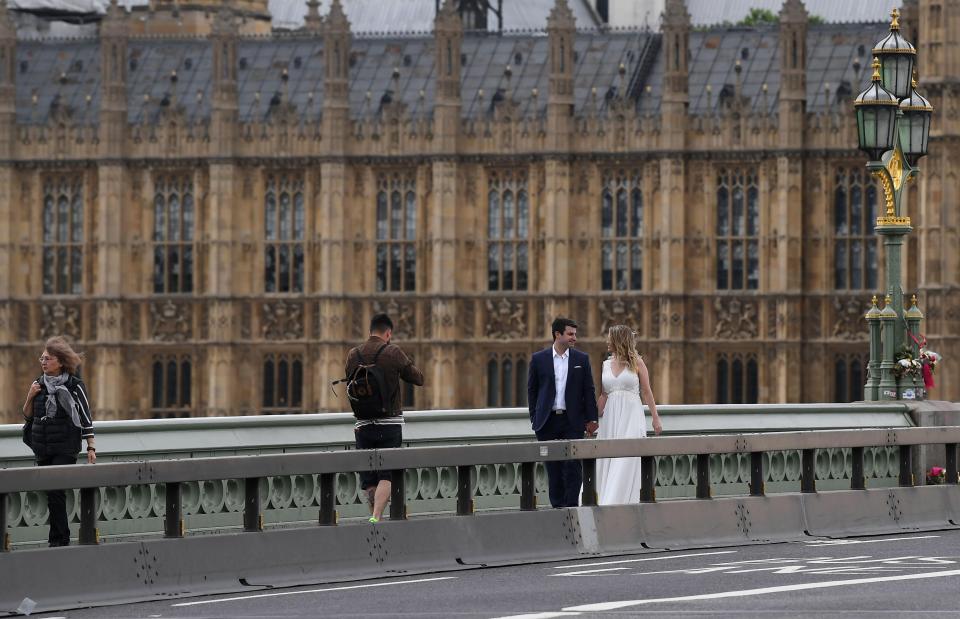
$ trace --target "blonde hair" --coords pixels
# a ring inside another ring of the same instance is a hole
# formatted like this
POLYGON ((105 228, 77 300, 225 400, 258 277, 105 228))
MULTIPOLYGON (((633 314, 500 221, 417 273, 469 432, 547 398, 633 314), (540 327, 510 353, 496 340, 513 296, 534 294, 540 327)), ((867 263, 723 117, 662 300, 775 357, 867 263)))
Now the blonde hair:
POLYGON ((619 360, 632 370, 635 374, 639 374, 639 371, 641 359, 636 347, 636 340, 635 335, 632 329, 625 325, 613 325, 608 332, 608 338, 613 355, 619 360))
POLYGON ((83 360, 83 354, 75 352, 65 338, 61 336, 56 336, 48 339, 45 344, 45 351, 49 354, 57 358, 64 372, 75 375, 83 360))

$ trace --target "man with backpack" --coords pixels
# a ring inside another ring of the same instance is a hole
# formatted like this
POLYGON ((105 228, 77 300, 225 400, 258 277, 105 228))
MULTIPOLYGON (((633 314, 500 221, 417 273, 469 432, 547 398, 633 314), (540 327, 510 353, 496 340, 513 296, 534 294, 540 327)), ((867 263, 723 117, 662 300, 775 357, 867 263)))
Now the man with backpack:
MULTIPOLYGON (((419 386, 424 384, 424 375, 397 345, 391 343, 393 324, 388 315, 382 313, 373 316, 370 325, 370 337, 363 344, 350 350, 346 360, 347 393, 356 418, 355 433, 357 450, 401 447, 403 424, 400 380, 419 386)), ((391 494, 391 471, 365 471, 360 473, 361 485, 372 511, 371 523, 379 522, 391 494)))

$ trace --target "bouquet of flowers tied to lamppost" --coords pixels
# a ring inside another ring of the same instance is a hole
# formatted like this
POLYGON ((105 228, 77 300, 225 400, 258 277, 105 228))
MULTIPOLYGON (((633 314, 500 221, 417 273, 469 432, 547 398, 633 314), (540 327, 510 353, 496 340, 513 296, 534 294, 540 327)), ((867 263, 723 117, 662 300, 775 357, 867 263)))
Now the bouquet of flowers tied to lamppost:
POLYGON ((905 377, 918 378, 922 375, 922 364, 919 358, 914 358, 913 352, 911 346, 905 346, 895 355, 895 363, 893 372, 897 379, 901 379, 905 377))
POLYGON ((927 485, 939 485, 945 483, 945 477, 946 469, 940 467, 934 466, 927 472, 926 479, 927 485))
POLYGON ((898 379, 905 377, 916 378, 922 378, 926 389, 931 389, 934 385, 933 374, 942 357, 939 353, 930 350, 924 346, 919 349, 919 353, 915 358, 912 348, 908 345, 896 354, 893 372, 898 379))
POLYGON ((926 390, 934 386, 934 382, 933 375, 941 358, 941 355, 922 346, 919 351, 919 360, 921 364, 921 370, 926 390))

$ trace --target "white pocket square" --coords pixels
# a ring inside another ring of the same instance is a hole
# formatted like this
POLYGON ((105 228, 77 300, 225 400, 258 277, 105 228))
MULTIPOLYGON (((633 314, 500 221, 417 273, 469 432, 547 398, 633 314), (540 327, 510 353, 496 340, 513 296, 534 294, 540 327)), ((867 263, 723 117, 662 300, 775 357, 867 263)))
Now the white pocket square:
POLYGON ((582 366, 577 365, 579 366, 574 366, 573 370, 574 369, 582 369, 582 366))

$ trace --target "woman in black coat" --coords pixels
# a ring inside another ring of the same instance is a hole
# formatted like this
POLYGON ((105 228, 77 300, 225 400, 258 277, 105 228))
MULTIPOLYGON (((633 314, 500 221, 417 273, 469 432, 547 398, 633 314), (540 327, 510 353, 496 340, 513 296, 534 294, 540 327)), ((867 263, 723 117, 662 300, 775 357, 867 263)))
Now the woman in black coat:
MULTIPOLYGON (((23 415, 32 426, 24 436, 24 441, 33 449, 38 466, 75 464, 85 438, 87 445, 87 460, 91 465, 97 461, 91 412, 85 385, 76 374, 82 359, 61 336, 48 339, 40 359, 43 374, 31 384, 23 409, 23 415)), ((68 546, 70 541, 70 531, 66 510, 65 491, 47 491, 50 525, 49 546, 68 546)))

